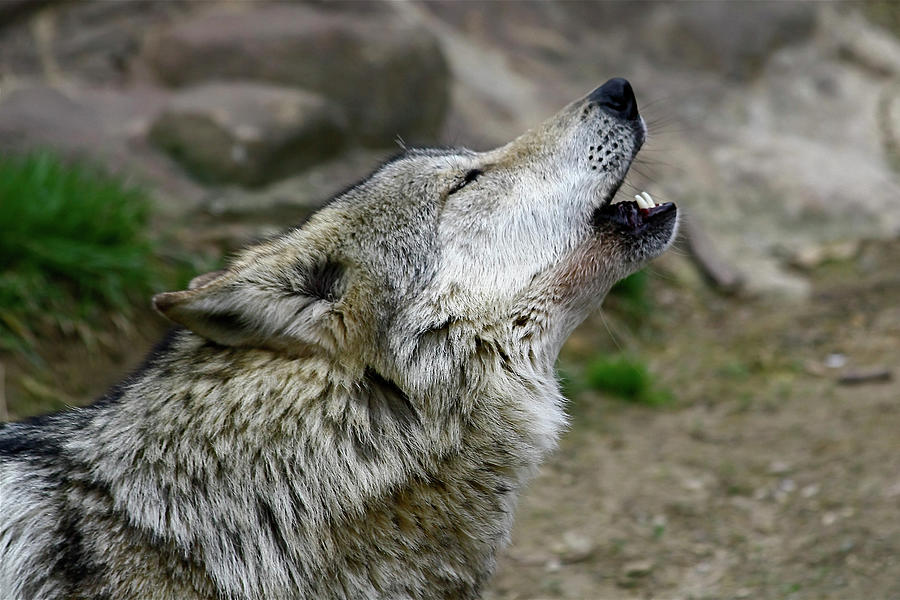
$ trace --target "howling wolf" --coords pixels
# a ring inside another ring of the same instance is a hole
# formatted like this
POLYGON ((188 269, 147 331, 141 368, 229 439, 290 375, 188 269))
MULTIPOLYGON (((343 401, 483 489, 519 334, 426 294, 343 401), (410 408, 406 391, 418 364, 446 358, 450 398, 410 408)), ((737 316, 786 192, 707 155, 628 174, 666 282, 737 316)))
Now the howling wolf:
POLYGON ((479 597, 494 568, 496 551, 508 540, 516 498, 565 425, 564 402, 554 375, 554 362, 565 339, 616 282, 663 252, 675 236, 677 208, 640 195, 637 202, 611 203, 647 133, 630 84, 614 78, 528 133, 491 152, 456 149, 409 149, 336 198, 301 227, 245 249, 225 270, 197 277, 188 290, 155 295, 154 307, 178 325, 139 370, 94 405, 7 425, 0 429, 0 596, 5 600, 119 599, 470 599, 479 597))

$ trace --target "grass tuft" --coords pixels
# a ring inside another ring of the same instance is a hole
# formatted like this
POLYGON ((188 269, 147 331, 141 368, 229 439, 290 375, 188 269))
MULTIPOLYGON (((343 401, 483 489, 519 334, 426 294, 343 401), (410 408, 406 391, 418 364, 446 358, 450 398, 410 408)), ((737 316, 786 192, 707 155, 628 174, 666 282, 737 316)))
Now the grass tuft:
POLYGON ((640 270, 619 281, 611 288, 605 304, 606 309, 619 314, 629 321, 635 323, 642 322, 651 311, 652 307, 649 291, 649 276, 647 270, 640 270))
POLYGON ((130 297, 149 292, 154 286, 153 271, 149 264, 154 249, 146 230, 151 204, 145 192, 84 164, 67 164, 47 152, 21 156, 0 156, 0 349, 23 349, 33 345, 35 333, 49 326, 70 331, 95 318, 105 309, 127 311, 130 297))
POLYGON ((585 379, 587 384, 594 389, 609 393, 629 402, 653 406, 659 406, 671 402, 671 396, 668 392, 657 387, 651 374, 644 363, 639 360, 622 355, 609 358, 598 358, 588 365, 585 370, 585 379))

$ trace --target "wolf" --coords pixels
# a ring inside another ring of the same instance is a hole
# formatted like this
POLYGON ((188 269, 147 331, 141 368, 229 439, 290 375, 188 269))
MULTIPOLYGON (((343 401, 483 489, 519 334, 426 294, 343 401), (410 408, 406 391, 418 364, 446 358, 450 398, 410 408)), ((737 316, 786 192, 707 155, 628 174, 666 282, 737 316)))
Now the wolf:
POLYGON ((114 599, 478 599, 494 568, 496 552, 507 542, 517 497, 566 426, 564 403, 553 368, 561 344, 616 282, 663 252, 676 234, 677 208, 640 195, 637 202, 612 202, 647 134, 630 83, 617 77, 505 146, 486 152, 457 149, 408 149, 323 207, 302 226, 243 250, 224 270, 197 277, 186 290, 155 295, 154 307, 177 326, 138 371, 93 405, 7 425, 0 429, 0 597, 9 600, 114 599))

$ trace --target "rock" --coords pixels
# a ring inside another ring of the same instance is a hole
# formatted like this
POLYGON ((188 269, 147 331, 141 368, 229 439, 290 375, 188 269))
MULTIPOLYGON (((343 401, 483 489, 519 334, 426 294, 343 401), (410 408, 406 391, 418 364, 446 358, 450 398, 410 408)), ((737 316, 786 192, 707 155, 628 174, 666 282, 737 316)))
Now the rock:
POLYGON ((633 587, 639 584, 641 579, 651 574, 653 567, 653 563, 649 560, 643 559, 628 562, 622 568, 617 584, 622 587, 633 587))
POLYGON ((104 0, 65 2, 54 0, 3 0, 0 4, 0 75, 29 76, 43 76, 52 81, 73 80, 107 84, 123 84, 132 79, 131 64, 141 48, 146 31, 175 19, 194 9, 196 4, 185 0, 162 2, 155 0, 130 0, 126 2, 111 2, 104 0))
POLYGON ((800 248, 788 258, 791 265, 804 270, 811 270, 829 262, 841 262, 851 260, 858 254, 860 246, 859 242, 855 240, 848 241, 809 245, 800 248))
POLYGON ((746 80, 755 75, 771 53, 779 47, 805 39, 811 34, 816 23, 816 8, 813 3, 788 1, 784 2, 704 2, 682 3, 660 6, 650 14, 645 25, 638 30, 642 40, 657 60, 683 67, 708 69, 738 80, 746 80))
POLYGON ((317 95, 295 89, 246 82, 242 83, 211 83, 189 88, 175 95, 150 128, 149 138, 181 163, 200 180, 216 183, 228 182, 249 185, 258 185, 290 175, 336 154, 344 143, 346 126, 343 116, 323 98, 317 95))
POLYGON ((785 267, 806 266, 833 254, 806 257, 809 248, 831 248, 852 251, 854 239, 892 239, 900 233, 900 206, 891 200, 900 196, 900 180, 890 166, 883 137, 887 135, 886 118, 879 119, 880 108, 900 93, 879 76, 848 63, 825 57, 821 48, 805 45, 786 47, 773 56, 759 77, 761 85, 731 90, 703 119, 702 132, 678 141, 679 162, 692 174, 686 190, 675 176, 658 184, 673 192, 677 201, 701 224, 723 259, 743 275, 747 293, 799 300, 808 299, 811 285, 802 272, 785 267))
POLYGON ((94 163, 106 170, 148 185, 163 211, 173 214, 182 214, 202 198, 203 191, 180 173, 177 166, 134 135, 155 111, 165 103, 165 96, 146 90, 132 90, 128 92, 87 90, 71 88, 64 90, 42 85, 13 89, 0 97, 0 152, 23 153, 39 150, 49 150, 67 159, 94 163))
POLYGON ((838 53, 843 57, 879 74, 886 76, 900 76, 900 48, 895 37, 889 32, 873 25, 857 13, 839 14, 834 7, 828 6, 822 13, 823 27, 827 33, 827 39, 834 44, 838 53))
POLYGON ((368 174, 384 160, 386 153, 357 150, 346 153, 335 159, 310 168, 297 175, 258 189, 250 190, 232 187, 210 194, 202 206, 203 211, 221 220, 247 222, 262 224, 298 224, 310 214, 321 207, 336 194, 368 174))
POLYGON ((407 22, 382 11, 360 14, 320 10, 308 6, 282 5, 261 6, 245 12, 204 14, 166 30, 148 44, 144 54, 147 64, 168 85, 180 86, 211 80, 249 79, 305 88, 321 93, 341 105, 349 116, 353 133, 365 143, 382 146, 391 144, 398 135, 409 141, 433 141, 441 126, 448 103, 448 69, 442 53, 433 36, 407 22))
POLYGON ((780 460, 772 460, 768 466, 767 471, 769 474, 776 475, 780 475, 790 473, 793 467, 790 464, 780 460))
POLYGON ((21 19, 44 7, 51 0, 4 0, 0 5, 0 28, 13 22, 17 19, 21 19))
POLYGON ((45 85, 16 89, 5 94, 0 102, 0 151, 20 153, 51 148, 69 158, 82 158, 101 159, 120 150, 115 143, 111 143, 106 137, 100 116, 96 111, 57 89, 45 85))
POLYGON ((558 561, 565 564, 575 563, 584 561, 588 559, 593 555, 595 548, 594 542, 587 536, 577 531, 571 530, 564 533, 561 540, 553 546, 553 551, 558 557, 558 561))

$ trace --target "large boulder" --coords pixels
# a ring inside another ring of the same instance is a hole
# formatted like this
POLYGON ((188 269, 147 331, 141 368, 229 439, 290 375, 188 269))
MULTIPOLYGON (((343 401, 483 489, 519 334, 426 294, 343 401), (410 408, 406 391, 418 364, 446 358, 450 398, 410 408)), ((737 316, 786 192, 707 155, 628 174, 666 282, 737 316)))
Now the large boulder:
POLYGON ((134 80, 136 74, 131 71, 131 67, 142 46, 146 31, 180 18, 200 4, 183 0, 161 2, 157 0, 130 0, 126 2, 113 2, 106 0, 83 0, 79 2, 62 2, 58 0, 0 0, 0 76, 27 77, 44 77, 51 81, 72 80, 92 83, 121 85, 134 80))
POLYGON ((346 133, 345 118, 335 107, 318 95, 296 89, 253 83, 211 83, 189 88, 175 95, 153 124, 149 133, 151 140, 181 163, 200 180, 215 183, 231 182, 247 185, 259 185, 294 173, 334 155, 342 147, 346 133))
POLYGON ((69 88, 63 89, 42 85, 32 85, 6 91, 0 97, 0 153, 18 154, 49 150, 68 160, 89 163, 149 186, 165 211, 179 215, 203 196, 203 190, 182 175, 178 166, 144 142, 146 124, 166 101, 166 95, 154 90, 138 89, 128 91, 69 88))
POLYGON ((64 154, 71 156, 79 155, 81 150, 91 148, 96 150, 95 156, 102 154, 104 149, 116 152, 115 148, 110 148, 103 130, 102 121, 97 112, 58 90, 48 86, 39 85, 14 90, 3 95, 0 105, 0 152, 26 152, 38 149, 53 148, 64 154))
POLYGON ((709 69, 733 79, 746 80, 756 75, 773 51, 783 46, 796 43, 810 37, 816 26, 816 3, 789 0, 781 2, 760 2, 743 0, 732 2, 695 2, 656 6, 636 32, 641 44, 658 63, 689 68, 709 69))
POLYGON ((431 35, 392 14, 380 10, 363 13, 332 11, 297 5, 271 5, 244 12, 224 12, 204 14, 165 30, 149 42, 143 53, 148 65, 162 81, 171 86, 182 86, 212 80, 257 80, 318 91, 341 105, 348 115, 353 132, 362 142, 374 145, 390 145, 398 135, 409 141, 433 141, 440 129, 448 103, 448 69, 438 44, 431 35))

